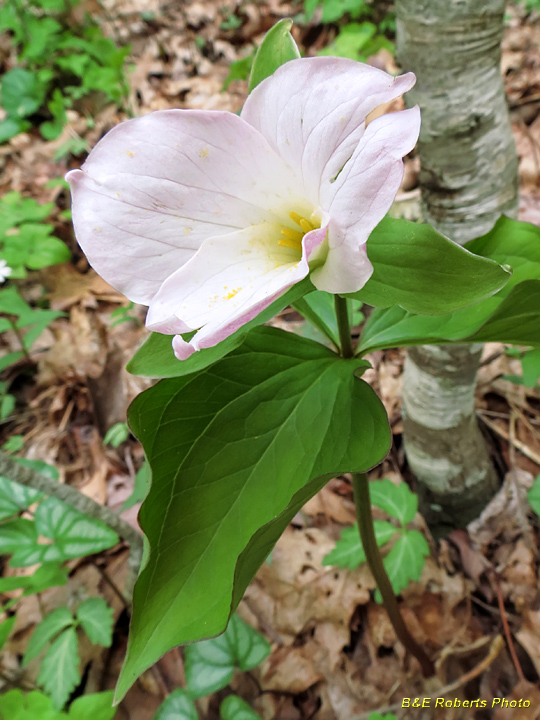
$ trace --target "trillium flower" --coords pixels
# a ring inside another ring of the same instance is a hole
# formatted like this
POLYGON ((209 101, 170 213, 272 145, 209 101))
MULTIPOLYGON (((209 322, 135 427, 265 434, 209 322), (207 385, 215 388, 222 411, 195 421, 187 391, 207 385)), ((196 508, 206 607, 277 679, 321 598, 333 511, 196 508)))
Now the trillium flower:
POLYGON ((367 238, 391 206, 403 176, 403 157, 412 150, 418 137, 420 120, 418 107, 381 116, 365 126, 368 113, 410 89, 416 80, 411 73, 396 78, 369 66, 341 58, 308 58, 289 61, 252 91, 240 115, 220 111, 180 110, 159 111, 118 125, 97 144, 80 170, 67 173, 73 196, 73 219, 77 239, 95 270, 133 302, 149 305, 146 323, 151 330, 174 335, 173 346, 177 358, 184 359, 196 350, 213 346, 251 319, 309 273, 316 288, 333 293, 357 292, 368 281, 373 269, 365 251, 367 238), (179 335, 194 330, 198 331, 188 343, 179 335))

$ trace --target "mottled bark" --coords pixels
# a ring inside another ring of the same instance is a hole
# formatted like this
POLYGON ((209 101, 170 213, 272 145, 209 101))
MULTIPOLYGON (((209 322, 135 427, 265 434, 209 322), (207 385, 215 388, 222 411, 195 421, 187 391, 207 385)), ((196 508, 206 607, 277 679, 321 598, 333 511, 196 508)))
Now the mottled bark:
MULTIPOLYGON (((516 216, 518 184, 517 158, 500 70, 500 44, 503 30, 504 0, 396 0, 398 59, 403 69, 415 71, 418 83, 406 99, 409 104, 418 104, 422 112, 422 127, 419 144, 423 218, 460 245, 488 231, 502 213, 516 216)), ((480 350, 478 346, 442 347, 427 346, 410 350, 405 368, 403 397, 405 450, 409 464, 418 479, 422 510, 434 530, 462 525, 474 517, 491 497, 497 486, 497 479, 474 414, 474 390, 480 350)))

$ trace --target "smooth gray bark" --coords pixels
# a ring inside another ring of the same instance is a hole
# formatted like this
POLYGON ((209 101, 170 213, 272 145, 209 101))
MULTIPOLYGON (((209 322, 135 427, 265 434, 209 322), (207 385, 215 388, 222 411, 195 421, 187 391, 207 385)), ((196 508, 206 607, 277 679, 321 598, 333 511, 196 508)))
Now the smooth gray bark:
MULTIPOLYGON (((488 231, 502 213, 516 217, 518 194, 517 157, 500 69, 500 46, 503 30, 504 0, 396 0, 398 60, 403 69, 415 72, 418 84, 406 97, 408 105, 419 104, 422 114, 422 126, 419 145, 423 218, 459 245, 488 231)), ((405 365, 403 398, 405 451, 410 467, 418 478, 421 508, 431 526, 437 531, 462 525, 476 516, 496 490, 497 479, 474 414, 474 391, 480 351, 480 346, 438 347, 411 348, 405 365)))

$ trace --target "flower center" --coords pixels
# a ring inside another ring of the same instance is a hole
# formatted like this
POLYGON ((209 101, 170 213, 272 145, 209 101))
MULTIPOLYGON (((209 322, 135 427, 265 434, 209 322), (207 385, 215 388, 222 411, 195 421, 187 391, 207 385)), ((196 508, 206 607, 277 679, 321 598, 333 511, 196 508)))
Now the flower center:
POLYGON ((320 224, 311 216, 310 220, 293 211, 288 214, 291 219, 300 229, 300 230, 293 229, 285 226, 281 228, 281 237, 277 243, 281 246, 291 248, 300 251, 302 250, 302 240, 305 234, 320 226, 320 224))

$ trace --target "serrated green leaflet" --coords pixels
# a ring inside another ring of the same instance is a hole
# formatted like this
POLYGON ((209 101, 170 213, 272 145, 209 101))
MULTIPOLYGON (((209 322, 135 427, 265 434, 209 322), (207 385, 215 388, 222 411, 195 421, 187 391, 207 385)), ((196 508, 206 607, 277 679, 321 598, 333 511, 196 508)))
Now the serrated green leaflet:
POLYGON ((282 19, 275 24, 266 34, 255 56, 253 63, 249 80, 249 92, 251 92, 258 84, 271 75, 283 64, 293 59, 300 57, 300 53, 296 44, 290 33, 293 22, 289 19, 282 19))
POLYGON ((308 277, 294 286, 251 321, 240 328, 234 333, 216 346, 196 352, 186 360, 180 361, 175 357, 172 348, 172 337, 158 333, 152 333, 125 368, 132 374, 144 376, 161 378, 178 377, 198 372, 211 365, 240 345, 250 330, 268 321, 284 308, 306 294, 315 290, 308 277))
POLYGON ((47 616, 37 625, 29 642, 24 655, 23 666, 26 666, 32 659, 36 658, 53 638, 66 628, 72 626, 74 621, 70 610, 64 606, 56 609, 47 616))
POLYGON ((32 575, 26 576, 13 576, 0 578, 0 593, 7 592, 21 588, 23 589, 23 596, 37 593, 54 586, 64 586, 67 582, 68 572, 68 568, 62 566, 56 562, 42 564, 32 575))
POLYGON ((200 720, 193 701, 185 690, 181 689, 175 689, 160 706, 153 720, 200 720))
POLYGON ((230 695, 221 703, 220 710, 220 715, 223 720, 261 720, 261 717, 245 702, 239 697, 234 695, 230 695))
MULTIPOLYGON (((429 553, 429 546, 423 535, 418 530, 406 530, 398 539, 388 554, 384 558, 383 563, 395 594, 397 594, 408 585, 409 581, 418 581, 425 563, 425 558, 429 553)), ((375 593, 376 602, 382 603, 381 592, 377 589, 375 593)))
POLYGON ((78 608, 76 616, 81 625, 91 642, 106 647, 110 647, 112 641, 113 609, 107 605, 106 601, 102 598, 95 597, 86 599, 78 608))
POLYGON ((70 627, 61 633, 57 639, 52 643, 43 660, 37 680, 38 684, 42 687, 51 698, 55 707, 60 710, 66 702, 69 696, 80 680, 78 645, 77 635, 74 628, 70 627))
POLYGON ((446 238, 429 225, 389 218, 385 218, 370 235, 366 246, 368 256, 374 267, 373 274, 364 287, 356 293, 346 295, 380 308, 386 308, 396 305, 411 312, 427 315, 442 315, 468 306, 491 296, 507 283, 510 278, 510 273, 493 260, 473 254, 446 238))
MULTIPOLYGON (((335 565, 342 568, 354 569, 366 561, 366 556, 360 539, 358 526, 356 522, 353 526, 344 528, 338 541, 334 549, 323 558, 322 563, 323 566, 335 565)), ((385 544, 397 531, 396 527, 385 521, 374 520, 374 528, 376 540, 379 547, 385 544)))
POLYGON ((237 615, 233 615, 225 632, 216 638, 185 646, 185 665, 186 681, 191 697, 199 698, 217 691, 228 685, 232 678, 235 667, 245 672, 255 667, 270 654, 270 646, 264 637, 240 619, 237 615))
POLYGON ((135 399, 128 414, 132 429, 143 444, 153 475, 152 487, 139 518, 151 545, 150 559, 137 581, 128 653, 118 687, 118 696, 123 696, 136 677, 173 646, 220 634, 249 582, 296 510, 335 474, 348 471, 366 471, 382 460, 391 442, 385 410, 372 388, 354 375, 358 360, 343 360, 323 346, 273 328, 258 328, 249 334, 242 346, 216 364, 194 375, 162 381, 135 399))
POLYGON ((370 483, 370 490, 371 504, 376 506, 400 521, 402 525, 405 525, 413 520, 418 509, 418 497, 411 491, 406 483, 402 482, 396 486, 390 479, 386 478, 381 480, 377 480, 370 483))

